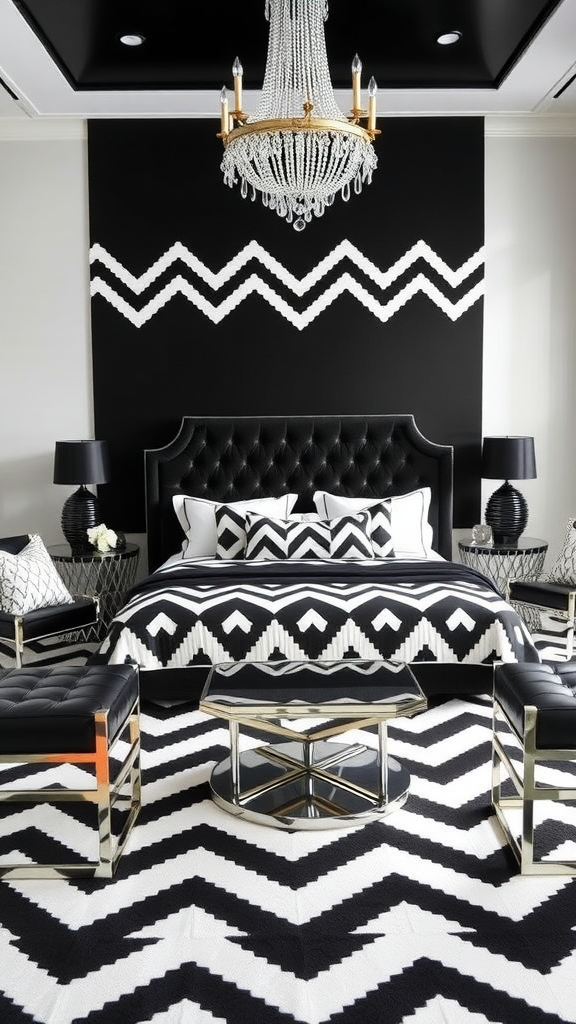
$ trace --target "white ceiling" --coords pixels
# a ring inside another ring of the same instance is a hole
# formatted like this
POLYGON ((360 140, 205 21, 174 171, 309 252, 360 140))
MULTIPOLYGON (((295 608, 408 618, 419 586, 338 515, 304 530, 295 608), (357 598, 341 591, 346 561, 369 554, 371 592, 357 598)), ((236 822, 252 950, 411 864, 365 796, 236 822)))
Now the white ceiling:
MULTIPOLYGON (((218 118, 219 114, 219 94, 215 91, 74 91, 11 0, 0 0, 0 77, 19 99, 14 99, 0 85, 0 118, 61 118, 189 116, 218 118)), ((576 0, 564 0, 498 90, 379 90, 377 111, 382 115, 486 114, 519 115, 534 114, 575 117, 576 113, 576 78, 561 92, 563 85, 576 75, 576 0)), ((246 92, 244 106, 249 111, 255 107, 256 94, 246 92)), ((350 97, 337 93, 337 98, 344 109, 350 97)))

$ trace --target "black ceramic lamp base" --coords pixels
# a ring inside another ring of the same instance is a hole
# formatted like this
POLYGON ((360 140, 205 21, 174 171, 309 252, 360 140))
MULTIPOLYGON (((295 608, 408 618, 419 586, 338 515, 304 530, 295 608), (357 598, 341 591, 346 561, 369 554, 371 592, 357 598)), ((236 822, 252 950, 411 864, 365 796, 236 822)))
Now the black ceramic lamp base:
POLYGON ((92 549, 87 534, 88 529, 98 525, 102 522, 102 514, 99 499, 82 484, 66 501, 63 507, 61 519, 61 527, 65 538, 73 550, 84 551, 92 549))
POLYGON ((506 480, 505 483, 492 494, 486 506, 485 515, 485 522, 492 527, 493 539, 496 544, 516 544, 519 538, 524 531, 528 521, 528 507, 525 497, 506 480))

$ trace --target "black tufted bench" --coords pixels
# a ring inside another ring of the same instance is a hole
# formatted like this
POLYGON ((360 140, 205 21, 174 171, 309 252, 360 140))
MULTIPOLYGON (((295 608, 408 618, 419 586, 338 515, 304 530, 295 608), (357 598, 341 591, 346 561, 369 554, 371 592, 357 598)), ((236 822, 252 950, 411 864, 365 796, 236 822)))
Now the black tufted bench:
MULTIPOLYGON (((98 837, 98 860, 67 863, 0 863, 0 877, 68 878, 82 876, 112 877, 139 810, 141 800, 138 668, 135 664, 121 665, 46 667, 29 667, 0 671, 0 764, 37 763, 56 765, 79 764, 93 775, 93 787, 77 790, 58 785, 48 789, 42 786, 42 772, 29 775, 27 783, 38 780, 34 789, 0 789, 0 800, 46 802, 88 801, 96 805, 98 837), (112 821, 113 813, 124 818, 123 826, 115 836, 112 821)), ((66 835, 56 837, 65 844, 66 835)))
POLYGON ((576 874, 576 860, 557 860, 536 858, 534 848, 534 819, 535 801, 576 801, 576 778, 572 777, 571 784, 555 787, 542 781, 542 763, 576 762, 576 662, 563 662, 554 665, 526 663, 497 665, 494 672, 494 719, 492 775, 492 802, 498 818, 523 874, 576 874), (502 767, 513 785, 516 794, 511 796, 502 794, 502 767), (517 763, 510 755, 512 739, 521 748, 522 772, 517 770, 517 763), (514 807, 521 810, 521 830, 511 828, 510 812, 514 807))

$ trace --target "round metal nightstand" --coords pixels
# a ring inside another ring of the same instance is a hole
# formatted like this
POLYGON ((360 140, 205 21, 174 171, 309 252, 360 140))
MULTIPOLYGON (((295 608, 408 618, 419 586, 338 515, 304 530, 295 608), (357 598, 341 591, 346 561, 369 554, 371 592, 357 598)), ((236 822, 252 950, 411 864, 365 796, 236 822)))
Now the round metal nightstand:
POLYGON ((521 537, 515 544, 500 544, 486 545, 474 544, 470 541, 458 541, 458 547, 462 563, 476 569, 493 581, 506 597, 508 581, 513 578, 535 578, 542 572, 548 545, 546 541, 537 538, 521 537))
POLYGON ((139 545, 127 542, 123 548, 100 552, 95 549, 84 552, 73 552, 68 544, 50 546, 48 550, 64 583, 73 596, 84 594, 91 596, 98 596, 100 608, 100 624, 89 631, 88 640, 100 640, 105 637, 112 619, 123 602, 125 593, 133 584, 135 580, 140 550, 139 545))

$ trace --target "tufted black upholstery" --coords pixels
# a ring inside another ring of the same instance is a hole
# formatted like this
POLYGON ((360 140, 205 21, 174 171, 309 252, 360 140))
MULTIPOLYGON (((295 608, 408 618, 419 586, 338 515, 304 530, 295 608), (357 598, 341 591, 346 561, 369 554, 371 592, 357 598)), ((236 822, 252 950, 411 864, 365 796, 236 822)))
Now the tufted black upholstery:
POLYGON ((339 416, 184 418, 178 436, 164 448, 145 451, 148 552, 149 571, 180 548, 182 535, 172 507, 172 496, 183 493, 224 502, 263 496, 279 496, 288 492, 299 494, 297 510, 311 510, 313 491, 324 490, 343 495, 371 498, 406 493, 420 486, 430 486, 433 494, 430 517, 436 551, 451 558, 453 448, 428 441, 417 429, 413 416, 407 415, 339 416))
POLYGON ((494 696, 505 712, 517 735, 522 738, 524 731, 524 708, 530 705, 537 708, 536 746, 540 749, 576 749, 576 662, 563 662, 556 665, 526 663, 497 665, 494 675, 494 696))
POLYGON ((134 664, 113 666, 27 667, 0 671, 0 754, 89 752, 95 749, 94 712, 108 709, 108 728, 110 744, 127 720, 130 710, 138 696, 138 670, 134 664))
POLYGON ((563 874, 576 875, 576 859, 564 849, 564 842, 557 846, 547 827, 547 812, 535 814, 537 805, 558 802, 576 804, 576 790, 573 785, 573 772, 576 759, 576 663, 568 661, 556 664, 515 663, 498 665, 494 672, 494 706, 492 757, 492 804, 507 841, 523 874, 563 874), (558 766, 565 774, 560 785, 554 783, 543 771, 558 766), (518 744, 521 751, 521 767, 517 763, 518 744), (514 733, 517 743, 511 743, 514 733))

